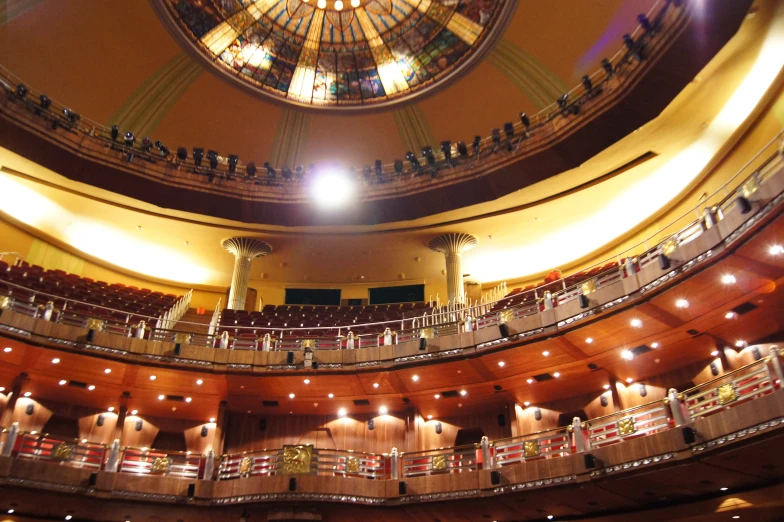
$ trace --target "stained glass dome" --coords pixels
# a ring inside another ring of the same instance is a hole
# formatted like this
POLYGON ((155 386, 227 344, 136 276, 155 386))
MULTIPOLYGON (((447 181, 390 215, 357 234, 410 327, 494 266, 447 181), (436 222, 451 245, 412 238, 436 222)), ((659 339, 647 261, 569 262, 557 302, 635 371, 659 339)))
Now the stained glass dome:
POLYGON ((261 93, 299 105, 316 107, 349 108, 393 103, 428 91, 467 67, 488 49, 506 24, 516 5, 516 0, 164 0, 169 24, 188 40, 201 56, 243 85, 261 93))

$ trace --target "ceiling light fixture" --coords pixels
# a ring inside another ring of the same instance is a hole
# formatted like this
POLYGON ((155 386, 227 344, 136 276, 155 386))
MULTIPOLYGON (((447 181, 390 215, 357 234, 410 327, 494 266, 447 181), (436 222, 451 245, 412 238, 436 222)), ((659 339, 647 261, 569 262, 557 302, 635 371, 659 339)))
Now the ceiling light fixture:
POLYGON ((610 385, 608 384, 604 384, 603 387, 605 390, 609 390, 610 389, 610 385))
POLYGON ((107 409, 108 412, 112 412, 116 409, 114 407, 110 407, 108 408, 107 409))
POLYGON ((435 394, 434 397, 436 400, 440 399, 441 395, 440 397, 440 394, 435 394))
POLYGON ((347 412, 346 408, 340 408, 338 411, 338 417, 343 418, 347 416, 347 412))
POLYGON ((67 381, 64 379, 59 381, 59 385, 62 385, 60 386, 67 384, 67 381))
POLYGON ((630 323, 632 327, 639 328, 643 327, 642 326, 642 322, 640 319, 636 318, 633 318, 630 323))
POLYGON ((94 385, 89 385, 87 389, 90 391, 92 391, 97 387, 94 385))
POLYGON ((740 348, 745 346, 746 344, 747 343, 743 340, 738 340, 735 342, 735 346, 740 348))
POLYGON ((627 377, 626 382, 630 384, 634 382, 634 379, 632 378, 628 378, 627 377))
POLYGON ((412 376, 412 380, 415 382, 418 382, 419 380, 419 376, 415 374, 415 375, 412 376))
POLYGON ((203 384, 203 380, 202 379, 198 379, 196 382, 197 385, 201 385, 203 384))
POLYGON ((542 354, 544 357, 548 357, 550 354, 550 352, 548 351, 543 351, 542 354))
POLYGON ((736 283, 737 282, 735 276, 731 274, 726 274, 724 275, 723 275, 721 280, 723 284, 727 285, 736 283))
POLYGON ((769 251, 770 255, 779 255, 784 254, 784 246, 780 245, 774 245, 769 248, 769 251))
POLYGON ((591 344, 593 342, 593 338, 589 337, 585 339, 585 341, 587 344, 591 344))
POLYGON ((379 388, 379 383, 373 383, 373 388, 377 388, 375 389, 379 388))
POLYGON ((104 371, 105 374, 109 374, 113 371, 109 368, 106 368, 104 371))
POLYGON ((561 376, 560 372, 554 372, 553 375, 555 378, 559 378, 561 376))
POLYGON ((216 419, 214 418, 210 418, 209 421, 210 423, 214 423, 216 419))
POLYGON ((185 400, 186 403, 188 403, 192 402, 192 398, 190 397, 186 397, 185 400))
POLYGON ((532 384, 534 381, 534 379, 532 378, 528 378, 527 381, 528 384, 532 384))
POLYGON ((332 399, 334 396, 334 394, 333 393, 329 393, 328 396, 328 398, 332 399))
POLYGON ((525 408, 526 407, 530 406, 530 402, 529 401, 525 401, 524 404, 525 408))
POLYGON ((304 379, 303 383, 307 385, 310 384, 310 380, 308 379, 304 379))
POLYGON ((381 406, 379 409, 379 414, 382 415, 386 415, 388 412, 388 408, 385 406, 381 406))
POLYGON ((294 399, 295 398, 295 394, 294 393, 290 393, 289 396, 290 399, 294 399))
POLYGON ((131 415, 133 416, 137 415, 138 411, 138 410, 135 409, 131 411, 131 415))
POLYGON ((467 395, 467 391, 465 390, 461 390, 460 393, 461 396, 465 396, 467 395))
POLYGON ((165 395, 161 394, 158 395, 158 400, 161 401, 165 399, 165 395))
POLYGON ((710 355, 715 357, 719 355, 719 351, 718 350, 714 350, 710 353, 712 354, 710 355))
POLYGON ((60 363, 60 359, 58 358, 53 358, 51 362, 53 363, 51 364, 58 364, 60 363))
POLYGON ((8 353, 12 352, 12 348, 10 347, 6 347, 2 350, 6 353, 8 353))
POLYGON ((347 175, 334 171, 329 171, 318 174, 313 183, 312 188, 312 193, 313 197, 319 205, 325 208, 333 208, 341 206, 349 200, 354 192, 354 188, 353 184, 347 175))
POLYGON ((722 487, 721 486, 720 491, 726 491, 730 488, 726 487, 722 487))
POLYGON ((433 415, 427 415, 427 419, 430 420, 433 418, 433 415))
POLYGON ((31 396, 31 392, 27 391, 29 392, 25 392, 24 394, 24 397, 29 397, 31 396))
POLYGON ((634 355, 631 351, 627 350, 623 350, 621 353, 621 357, 625 360, 630 361, 634 359, 634 355))
POLYGON ((678 298, 680 299, 677 299, 675 304, 677 308, 682 308, 680 309, 688 308, 689 304, 687 300, 682 298, 678 298))
POLYGON ((149 380, 154 381, 158 378, 157 377, 156 375, 151 375, 149 378, 149 380))
POLYGON ((654 349, 658 348, 661 345, 657 342, 652 342, 650 346, 654 349))
POLYGON ((499 367, 503 367, 505 366, 505 362, 503 361, 499 361, 498 364, 499 367))

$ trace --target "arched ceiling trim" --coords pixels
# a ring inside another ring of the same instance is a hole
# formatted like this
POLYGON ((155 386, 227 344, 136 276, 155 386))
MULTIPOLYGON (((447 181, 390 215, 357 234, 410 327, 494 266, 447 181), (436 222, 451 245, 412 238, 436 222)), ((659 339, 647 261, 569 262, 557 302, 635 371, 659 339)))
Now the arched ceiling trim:
POLYGON ((394 119, 400 136, 405 146, 407 151, 412 151, 418 154, 422 146, 434 145, 435 141, 432 133, 424 115, 417 105, 411 105, 396 110, 394 113, 394 119))
POLYGON ((284 109, 277 127, 270 157, 270 164, 277 166, 291 166, 302 164, 307 142, 309 126, 309 114, 295 109, 284 109))
POLYGON ((44 0, 0 0, 0 26, 11 21, 15 18, 23 14, 28 10, 33 8, 44 0))
POLYGON ((552 71, 544 65, 532 55, 510 41, 502 39, 488 56, 487 60, 514 83, 535 105, 538 109, 542 109, 551 104, 563 94, 570 90, 565 83, 552 71))
POLYGON ((204 71, 200 64, 182 51, 164 65, 142 83, 112 116, 106 126, 119 125, 122 130, 133 130, 138 136, 149 136, 168 113, 180 97, 198 78, 204 71))

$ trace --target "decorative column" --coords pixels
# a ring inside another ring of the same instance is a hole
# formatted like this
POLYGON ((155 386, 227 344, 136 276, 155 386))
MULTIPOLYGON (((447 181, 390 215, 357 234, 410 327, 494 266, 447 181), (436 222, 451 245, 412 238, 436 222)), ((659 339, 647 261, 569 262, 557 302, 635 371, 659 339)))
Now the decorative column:
POLYGON ((225 239, 222 243, 223 248, 233 254, 236 258, 233 273, 231 286, 227 308, 235 310, 243 310, 245 306, 246 295, 250 276, 250 271, 252 260, 257 257, 269 255, 272 251, 271 246, 265 242, 255 238, 245 237, 225 239))
POLYGON ((464 303, 465 299, 463 283, 462 262, 462 253, 477 245, 477 239, 473 236, 463 233, 447 233, 432 239, 428 244, 428 247, 445 255, 448 298, 451 303, 464 303))

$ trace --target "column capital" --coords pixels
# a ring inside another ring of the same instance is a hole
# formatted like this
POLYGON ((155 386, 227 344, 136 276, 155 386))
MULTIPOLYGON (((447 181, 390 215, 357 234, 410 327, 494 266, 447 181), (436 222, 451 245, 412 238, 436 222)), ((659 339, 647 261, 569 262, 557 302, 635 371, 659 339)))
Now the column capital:
POLYGON ((452 233, 445 233, 434 238, 429 241, 428 246, 432 250, 446 254, 455 253, 461 253, 474 247, 477 243, 476 237, 466 233, 461 233, 456 232, 452 233))
POLYGON ((244 257, 252 259, 257 257, 266 256, 272 252, 272 247, 267 243, 259 239, 250 237, 236 237, 223 240, 221 246, 237 257, 244 257))

